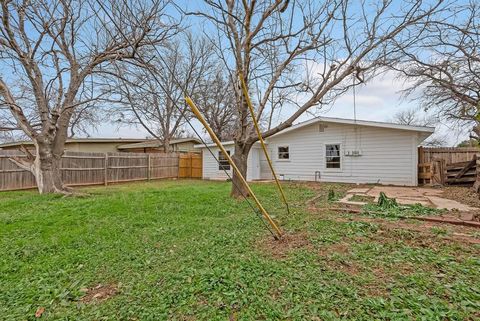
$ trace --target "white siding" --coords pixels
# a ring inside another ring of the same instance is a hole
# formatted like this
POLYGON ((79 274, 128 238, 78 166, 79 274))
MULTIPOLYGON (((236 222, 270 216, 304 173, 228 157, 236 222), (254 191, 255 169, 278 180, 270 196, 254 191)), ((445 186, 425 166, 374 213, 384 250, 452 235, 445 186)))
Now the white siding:
MULTIPOLYGON (((333 182, 364 183, 374 183, 413 186, 417 185, 417 146, 420 140, 418 132, 398 129, 323 122, 323 132, 319 130, 319 124, 313 124, 271 137, 267 140, 268 148, 275 170, 280 179, 314 181, 316 172, 320 172, 320 181, 333 182), (341 144, 341 169, 327 169, 325 163, 325 144, 341 144), (277 150, 278 146, 289 146, 290 160, 278 160, 277 150), (347 156, 346 152, 360 151, 361 156, 347 156)), ((248 162, 247 180, 264 179, 272 179, 271 173, 262 150, 256 144, 249 155, 248 162)), ((218 170, 218 164, 206 148, 202 148, 203 156, 203 179, 228 179, 227 175, 222 170, 218 170)), ((217 157, 219 148, 210 147, 217 157)), ((233 145, 226 146, 233 156, 233 145)))
MULTIPOLYGON (((318 123, 307 126, 270 138, 268 144, 277 174, 287 180, 306 180, 311 181, 315 180, 315 172, 319 170, 321 177, 320 181, 362 183, 374 183, 400 185, 417 185, 417 151, 418 133, 411 131, 364 126, 358 126, 330 123, 323 123, 326 127, 322 133, 319 129, 318 123), (325 165, 325 144, 341 144, 341 169, 327 169, 325 165), (277 147, 289 145, 290 160, 279 160, 277 154, 277 147), (345 156, 346 152, 356 150, 360 151, 362 156, 345 156)), ((262 165, 262 176, 266 176, 265 172, 262 165)))
MULTIPOLYGON (((203 164, 203 168, 202 175, 203 179, 215 179, 224 180, 228 179, 228 175, 226 174, 224 170, 219 170, 219 166, 217 161, 211 154, 208 149, 202 147, 203 164)), ((253 147, 248 157, 247 162, 247 179, 248 181, 260 179, 260 171, 259 150, 257 147, 253 147)), ((233 144, 228 146, 224 146, 227 151, 230 151, 230 155, 233 155, 234 151, 233 144)), ((219 150, 218 147, 210 147, 210 149, 214 154, 217 159, 219 150)), ((232 175, 232 168, 228 171, 230 178, 232 175)))

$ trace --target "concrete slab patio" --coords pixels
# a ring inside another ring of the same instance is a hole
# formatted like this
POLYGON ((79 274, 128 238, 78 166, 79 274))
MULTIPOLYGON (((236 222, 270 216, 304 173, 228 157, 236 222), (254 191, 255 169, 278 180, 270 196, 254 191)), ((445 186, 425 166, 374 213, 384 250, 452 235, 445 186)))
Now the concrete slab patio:
POLYGON ((462 212, 471 211, 476 211, 480 210, 479 208, 472 207, 450 199, 442 198, 443 191, 439 189, 419 187, 406 187, 384 186, 373 186, 367 187, 356 188, 349 190, 344 198, 339 201, 344 204, 361 205, 365 204, 365 202, 351 201, 353 196, 373 197, 375 202, 377 201, 381 191, 391 198, 396 198, 397 202, 404 205, 420 204, 434 208, 450 210, 457 210, 462 212))

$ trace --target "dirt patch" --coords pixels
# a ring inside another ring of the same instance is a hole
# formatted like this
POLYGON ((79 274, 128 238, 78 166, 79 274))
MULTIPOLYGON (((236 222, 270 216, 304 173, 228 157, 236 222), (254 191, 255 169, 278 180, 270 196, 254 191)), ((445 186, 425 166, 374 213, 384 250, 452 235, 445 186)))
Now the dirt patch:
POLYGON ((390 292, 390 287, 389 285, 393 283, 398 276, 404 277, 412 274, 415 272, 415 268, 409 263, 404 263, 396 262, 394 266, 386 269, 382 266, 376 266, 369 270, 371 273, 373 278, 371 282, 366 283, 362 288, 366 295, 372 297, 387 297, 390 292))
POLYGON ((333 219, 340 222, 345 222, 358 221, 362 222, 375 223, 380 225, 380 229, 375 235, 370 237, 370 239, 374 238, 383 243, 394 242, 400 239, 410 246, 425 247, 429 247, 433 248, 453 242, 472 244, 480 244, 480 237, 478 234, 478 229, 470 227, 419 221, 411 222, 403 220, 395 221, 389 221, 384 219, 364 217, 360 216, 342 217, 333 217, 333 219), (445 231, 445 235, 439 237, 433 233, 435 229, 445 231), (416 232, 412 234, 407 234, 400 231, 416 232))
POLYGON ((351 275, 357 275, 361 269, 357 262, 350 260, 348 256, 350 252, 350 244, 345 242, 340 242, 338 243, 321 245, 319 251, 319 255, 324 258, 325 262, 329 268, 335 271, 339 271, 346 274, 351 275), (336 257, 331 257, 334 255, 340 255, 340 258, 336 257))
POLYGON ((363 291, 369 296, 373 297, 377 297, 381 296, 383 297, 388 295, 388 291, 387 286, 390 283, 394 281, 392 275, 386 272, 383 267, 379 266, 372 269, 371 271, 374 276, 374 280, 368 283, 363 286, 363 291))
POLYGON ((479 195, 472 190, 473 189, 468 187, 454 186, 447 186, 442 188, 443 192, 441 196, 448 199, 454 200, 461 203, 466 204, 470 206, 480 208, 480 200, 479 195))
POLYGON ((386 225, 380 225, 380 227, 375 234, 370 235, 368 238, 362 237, 356 238, 355 241, 357 244, 362 243, 370 243, 374 242, 379 244, 397 246, 398 244, 402 244, 411 248, 426 248, 435 249, 450 244, 451 240, 447 238, 440 238, 430 234, 429 231, 405 229, 386 225))
POLYGON ((330 260, 326 262, 329 267, 333 270, 342 272, 342 273, 354 276, 355 275, 359 274, 361 270, 356 262, 341 260, 342 261, 330 260))
POLYGON ((371 297, 386 297, 389 293, 384 283, 382 283, 380 279, 374 283, 370 283, 366 284, 363 286, 363 290, 366 294, 367 295, 371 297))
MULTIPOLYGON (((473 227, 425 221, 411 220, 392 220, 362 216, 357 214, 343 214, 325 209, 316 209, 315 214, 325 219, 330 219, 339 222, 349 222, 353 221, 364 222, 379 224, 381 229, 389 231, 388 234, 397 231, 403 231, 417 232, 418 234, 414 237, 418 242, 423 243, 453 242, 472 244, 480 244, 480 237, 479 228, 473 227), (439 234, 434 232, 442 230, 446 232, 440 237, 435 237, 439 234)), ((386 236, 386 238, 392 238, 392 234, 386 236)))
POLYGON ((308 249, 312 249, 313 247, 310 241, 309 241, 307 233, 303 232, 296 232, 292 233, 285 233, 281 240, 276 240, 270 237, 268 239, 264 239, 258 242, 258 246, 262 249, 262 251, 278 259, 282 259, 287 257, 289 253, 295 250, 307 248, 308 249))
POLYGON ((298 183, 298 186, 306 187, 315 192, 315 197, 314 197, 306 202, 307 208, 311 204, 314 208, 316 203, 317 204, 329 203, 328 198, 330 192, 333 191, 335 198, 341 198, 345 196, 347 191, 355 187, 360 188, 367 188, 367 185, 361 185, 347 184, 319 182, 305 182, 303 183, 298 183))
POLYGON ((338 243, 336 243, 328 245, 325 245, 321 246, 319 254, 322 256, 328 256, 335 253, 340 254, 344 254, 348 253, 350 249, 350 245, 346 243, 342 242, 338 243))
POLYGON ((112 297, 118 293, 118 286, 114 284, 109 284, 105 285, 101 284, 99 284, 94 287, 86 289, 85 294, 81 299, 80 301, 84 303, 91 303, 104 301, 112 297))

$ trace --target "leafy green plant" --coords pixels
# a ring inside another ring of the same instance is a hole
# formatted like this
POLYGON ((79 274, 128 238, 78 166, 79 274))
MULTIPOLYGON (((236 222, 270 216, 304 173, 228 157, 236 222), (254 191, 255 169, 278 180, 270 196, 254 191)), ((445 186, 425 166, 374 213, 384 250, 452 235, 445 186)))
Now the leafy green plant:
POLYGON ((444 210, 442 210, 426 207, 420 204, 408 205, 392 205, 392 203, 385 205, 387 203, 382 203, 382 206, 375 204, 367 204, 363 206, 363 213, 370 216, 379 217, 399 218, 413 216, 423 216, 438 215, 444 212, 444 210))
POLYGON ((360 202, 371 203, 374 201, 375 197, 373 196, 365 195, 361 195, 355 194, 348 200, 351 201, 360 202))
POLYGON ((363 209, 363 213, 371 216, 380 217, 399 218, 411 216, 421 216, 436 215, 440 214, 444 212, 444 210, 441 210, 424 206, 419 203, 411 205, 399 205, 395 198, 389 198, 384 192, 380 192, 379 197, 377 204, 368 204, 364 205, 363 209))
POLYGON ((440 236, 444 236, 448 234, 448 231, 444 228, 434 226, 430 228, 432 229, 431 230, 433 234, 440 236))
POLYGON ((377 204, 380 208, 384 209, 388 209, 397 208, 398 206, 398 204, 395 198, 388 198, 384 192, 380 192, 378 202, 377 204))
POLYGON ((333 189, 329 189, 328 193, 328 197, 327 198, 329 202, 333 202, 338 200, 339 199, 334 190, 333 189))

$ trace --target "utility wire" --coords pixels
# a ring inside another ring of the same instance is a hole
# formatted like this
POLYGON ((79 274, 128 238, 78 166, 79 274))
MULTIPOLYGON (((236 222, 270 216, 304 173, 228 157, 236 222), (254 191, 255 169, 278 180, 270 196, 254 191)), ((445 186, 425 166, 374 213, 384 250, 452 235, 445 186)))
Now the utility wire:
MULTIPOLYGON (((274 238, 276 237, 275 233, 271 229, 261 213, 256 209, 247 197, 233 180, 229 172, 222 167, 222 168, 235 187, 246 201, 253 211, 259 218, 274 238)), ((184 94, 188 96, 188 93, 186 89, 177 79, 175 73, 171 70, 159 51, 153 43, 147 38, 145 38, 155 50, 159 59, 160 59, 172 77, 177 86, 181 89, 184 94)), ((130 47, 134 48, 131 42, 106 9, 100 0, 96 0, 97 3, 110 20, 122 37, 126 40, 130 47)), ((157 76, 150 68, 146 68, 159 86, 165 93, 172 102, 175 107, 182 113, 182 110, 168 92, 159 80, 157 76)), ((218 159, 205 141, 194 127, 187 116, 185 120, 213 157, 219 165, 220 163, 218 159)), ((129 6, 124 2, 125 6, 129 11, 131 16, 135 18, 137 25, 139 22, 135 15, 131 10, 129 6)), ((146 67, 149 64, 139 55, 137 57, 146 67)), ((95 10, 95 14, 99 15, 95 10)))

